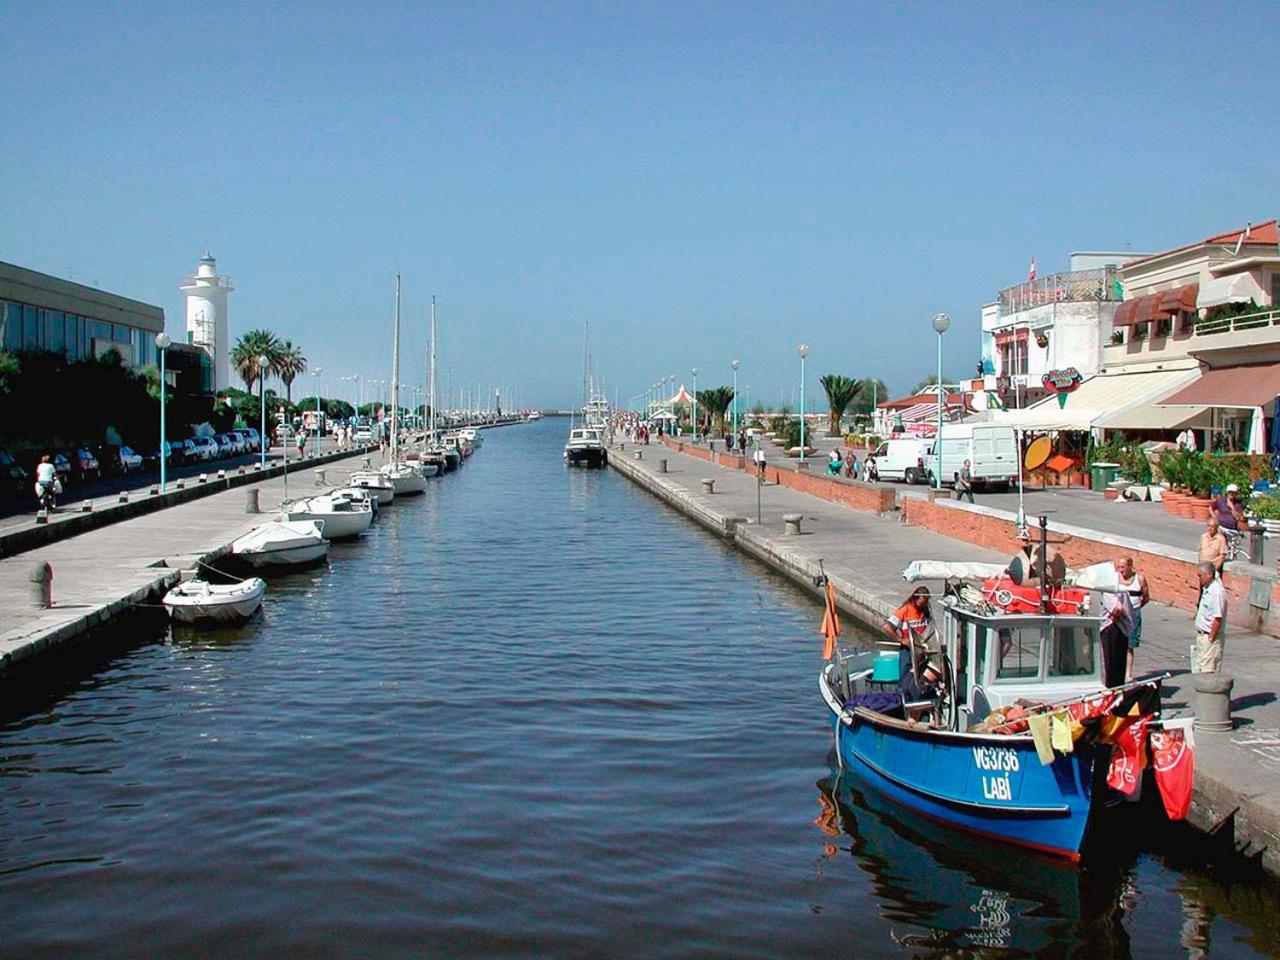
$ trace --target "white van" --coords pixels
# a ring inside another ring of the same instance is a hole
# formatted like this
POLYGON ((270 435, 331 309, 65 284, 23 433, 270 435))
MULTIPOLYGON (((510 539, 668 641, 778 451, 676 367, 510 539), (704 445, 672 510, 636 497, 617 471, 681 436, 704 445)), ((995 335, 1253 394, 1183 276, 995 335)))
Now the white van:
MULTIPOLYGON (((1013 426, 984 423, 964 424, 943 424, 941 437, 942 451, 941 477, 943 485, 953 485, 955 476, 961 469, 965 460, 969 460, 972 477, 976 488, 997 485, 1007 488, 1015 481, 1018 474, 1018 450, 1015 432, 1013 426)), ((932 484, 937 465, 935 448, 930 443, 925 462, 928 481, 932 484)))
POLYGON ((924 482, 927 476, 926 453, 931 445, 931 441, 918 438, 887 439, 874 453, 878 477, 882 480, 895 480, 914 484, 924 482))

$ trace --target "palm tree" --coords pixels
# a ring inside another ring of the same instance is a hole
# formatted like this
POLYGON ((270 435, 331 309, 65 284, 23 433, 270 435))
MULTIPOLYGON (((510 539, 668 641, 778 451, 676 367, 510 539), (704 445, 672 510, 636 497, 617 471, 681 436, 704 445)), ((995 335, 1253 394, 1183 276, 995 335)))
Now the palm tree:
POLYGON ((269 364, 268 369, 272 369, 277 361, 281 343, 273 332, 263 329, 249 331, 238 338, 229 355, 230 362, 240 379, 245 383, 247 392, 252 393, 254 384, 263 378, 260 373, 258 360, 259 356, 266 356, 269 364))
POLYGON ((828 436, 838 436, 841 418, 858 392, 859 384, 857 380, 842 375, 828 374, 819 379, 826 393, 829 407, 829 425, 828 436))
POLYGON ((725 413, 733 402, 733 388, 726 386, 699 391, 697 396, 699 408, 714 417, 717 431, 723 432, 725 413))
POLYGON ((307 361, 300 348, 287 339, 280 345, 272 368, 274 373, 279 376, 286 388, 286 400, 291 403, 291 386, 297 376, 305 372, 307 368, 307 361))

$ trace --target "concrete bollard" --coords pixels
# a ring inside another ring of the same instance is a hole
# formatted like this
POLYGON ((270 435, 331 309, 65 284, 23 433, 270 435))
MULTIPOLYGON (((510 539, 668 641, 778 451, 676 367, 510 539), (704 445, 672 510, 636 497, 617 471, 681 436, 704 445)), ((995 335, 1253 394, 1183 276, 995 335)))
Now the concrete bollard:
POLYGON ((1212 673, 1192 673, 1192 682, 1195 693, 1194 710, 1195 714, 1194 729, 1212 732, 1227 732, 1232 730, 1234 725, 1230 712, 1230 702, 1234 681, 1230 676, 1212 673))
POLYGON ((366 456, 362 458, 362 469, 367 471, 371 469, 371 456, 366 456))
POLYGON ((664 474, 668 472, 668 460, 664 458, 658 461, 658 471, 664 474))
POLYGON ((198 475, 197 481, 199 484, 203 484, 207 482, 208 477, 206 473, 202 473, 198 475))
POLYGON ((118 503, 129 503, 129 495, 127 491, 121 491, 118 496, 118 503))
POLYGON ((82 501, 81 508, 81 512, 85 513, 92 512, 93 507, 92 500, 87 499, 82 501))
POLYGON ((784 514, 783 517, 785 534, 789 536, 795 536, 802 534, 801 525, 803 518, 803 514, 784 514))
POLYGON ((222 480, 226 479, 226 471, 220 468, 217 474, 217 479, 222 480))
POLYGON ((328 485, 326 477, 326 469, 317 469, 314 471, 315 477, 315 485, 323 487, 328 485))
POLYGON ((158 485, 152 485, 149 489, 149 495, 153 496, 157 496, 159 493, 159 489, 158 485))
POLYGON ((40 609, 48 609, 53 605, 52 594, 53 571, 50 563, 41 561, 36 563, 29 572, 29 579, 31 586, 31 599, 34 606, 40 609))
POLYGON ((185 481, 180 479, 174 483, 175 489, 180 490, 184 489, 185 485, 185 481))
POLYGON ((237 470, 238 475, 244 475, 245 473, 245 468, 242 464, 237 470))
POLYGON ((639 460, 643 459, 643 450, 636 450, 634 453, 634 459, 639 460))
POLYGON ((715 480, 712 478, 702 478, 701 483, 704 494, 714 494, 714 488, 715 480))
POLYGON ((255 488, 246 488, 245 510, 246 514, 256 514, 261 513, 259 499, 259 489, 255 488))
POLYGON ((796 471, 809 471, 810 467, 810 460, 797 460, 796 465, 796 471))
POLYGON ((35 524, 47 524, 49 518, 48 511, 44 509, 37 510, 35 517, 35 524))

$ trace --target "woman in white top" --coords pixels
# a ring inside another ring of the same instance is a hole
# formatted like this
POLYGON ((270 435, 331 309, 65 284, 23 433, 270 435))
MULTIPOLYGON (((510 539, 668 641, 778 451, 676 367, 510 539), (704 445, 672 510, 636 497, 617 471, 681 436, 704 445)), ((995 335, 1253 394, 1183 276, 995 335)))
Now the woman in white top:
POLYGON ((1128 650, 1125 682, 1131 681, 1133 676, 1134 655, 1136 650, 1140 645, 1142 624, 1142 609, 1149 601, 1149 592, 1146 578, 1134 568, 1132 558, 1126 557, 1119 562, 1117 571, 1120 584, 1128 594, 1133 612, 1133 627, 1128 639, 1128 650))

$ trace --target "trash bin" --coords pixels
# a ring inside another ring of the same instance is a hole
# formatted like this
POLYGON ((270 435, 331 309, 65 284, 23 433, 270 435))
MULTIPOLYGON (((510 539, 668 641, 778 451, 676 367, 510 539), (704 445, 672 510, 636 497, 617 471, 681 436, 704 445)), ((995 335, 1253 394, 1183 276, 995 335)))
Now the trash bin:
POLYGON ((1094 462, 1091 467, 1091 482, 1093 491, 1102 491, 1117 478, 1119 464, 1107 462, 1094 462))

